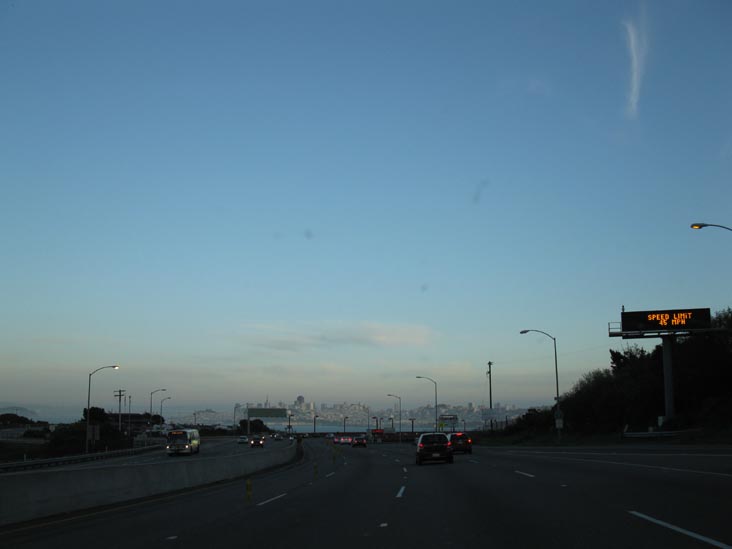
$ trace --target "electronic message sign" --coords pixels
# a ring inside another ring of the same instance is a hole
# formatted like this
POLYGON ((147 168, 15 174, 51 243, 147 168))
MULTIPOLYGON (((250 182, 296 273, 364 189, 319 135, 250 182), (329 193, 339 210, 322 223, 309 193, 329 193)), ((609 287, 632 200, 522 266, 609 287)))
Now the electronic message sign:
POLYGON ((636 332, 686 332, 696 330, 711 329, 711 319, 710 308, 704 309, 684 309, 643 311, 621 312, 622 333, 636 332))

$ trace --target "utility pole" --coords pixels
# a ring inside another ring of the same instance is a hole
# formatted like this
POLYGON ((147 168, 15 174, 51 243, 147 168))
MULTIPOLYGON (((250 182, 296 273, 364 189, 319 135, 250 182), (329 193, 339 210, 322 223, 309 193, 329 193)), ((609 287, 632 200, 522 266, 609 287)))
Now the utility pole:
POLYGON ((121 401, 126 391, 122 389, 120 389, 114 393, 114 396, 118 398, 118 429, 121 433, 122 425, 121 418, 122 408, 121 401))
POLYGON ((131 438, 132 437, 131 424, 131 408, 132 398, 131 394, 128 398, 128 434, 131 438))
POLYGON ((490 361, 487 363, 488 367, 487 375, 489 383, 489 407, 492 411, 492 364, 494 364, 490 361))

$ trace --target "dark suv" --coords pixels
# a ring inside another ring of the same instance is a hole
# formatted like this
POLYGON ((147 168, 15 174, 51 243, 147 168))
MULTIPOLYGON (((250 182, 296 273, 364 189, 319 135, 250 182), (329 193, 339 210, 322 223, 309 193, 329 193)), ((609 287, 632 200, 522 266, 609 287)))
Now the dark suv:
POLYGON ((472 454, 472 439, 468 435, 464 433, 459 432, 457 433, 452 433, 448 435, 449 440, 451 443, 453 453, 454 452, 460 452, 465 453, 472 454))
POLYGON ((421 466, 424 461, 445 461, 448 463, 453 463, 453 456, 451 444, 446 434, 442 433, 425 433, 420 436, 417 442, 416 459, 416 464, 421 466))

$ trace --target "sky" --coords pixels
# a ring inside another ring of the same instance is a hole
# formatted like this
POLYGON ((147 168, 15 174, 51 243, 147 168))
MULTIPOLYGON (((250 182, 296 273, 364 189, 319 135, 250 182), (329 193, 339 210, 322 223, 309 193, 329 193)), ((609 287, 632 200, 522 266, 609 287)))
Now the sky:
POLYGON ((362 402, 375 407, 394 404, 388 393, 401 395, 404 409, 433 403, 434 387, 417 374, 437 380, 440 402, 487 404, 486 362, 492 361, 493 402, 523 406, 551 404, 555 390, 552 340, 538 333, 518 334, 523 329, 543 330, 556 338, 560 392, 568 391, 587 371, 609 367, 609 351, 630 343, 608 336, 608 322, 618 322, 621 310, 711 308, 712 312, 731 307, 732 233, 716 228, 690 230, 692 221, 732 225, 732 4, 724 1, 678 2, 290 1, 0 1, 0 406, 24 406, 47 414, 53 406, 80 414, 85 405, 90 371, 119 363, 92 376, 92 404, 116 410, 115 389, 126 389, 136 412, 148 408, 150 391, 163 387, 172 413, 265 401, 362 402))

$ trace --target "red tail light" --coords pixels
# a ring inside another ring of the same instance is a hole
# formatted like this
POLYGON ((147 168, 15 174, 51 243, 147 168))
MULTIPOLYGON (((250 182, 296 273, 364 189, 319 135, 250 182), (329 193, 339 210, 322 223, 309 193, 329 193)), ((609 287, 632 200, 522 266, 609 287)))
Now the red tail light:
POLYGON ((419 443, 418 447, 421 449, 422 448, 424 448, 424 444, 423 443, 419 443))
POLYGON ((468 441, 468 443, 472 444, 472 439, 469 438, 468 441))
POLYGON ((452 443, 449 441, 448 440, 447 445, 448 448, 451 447, 452 443))

